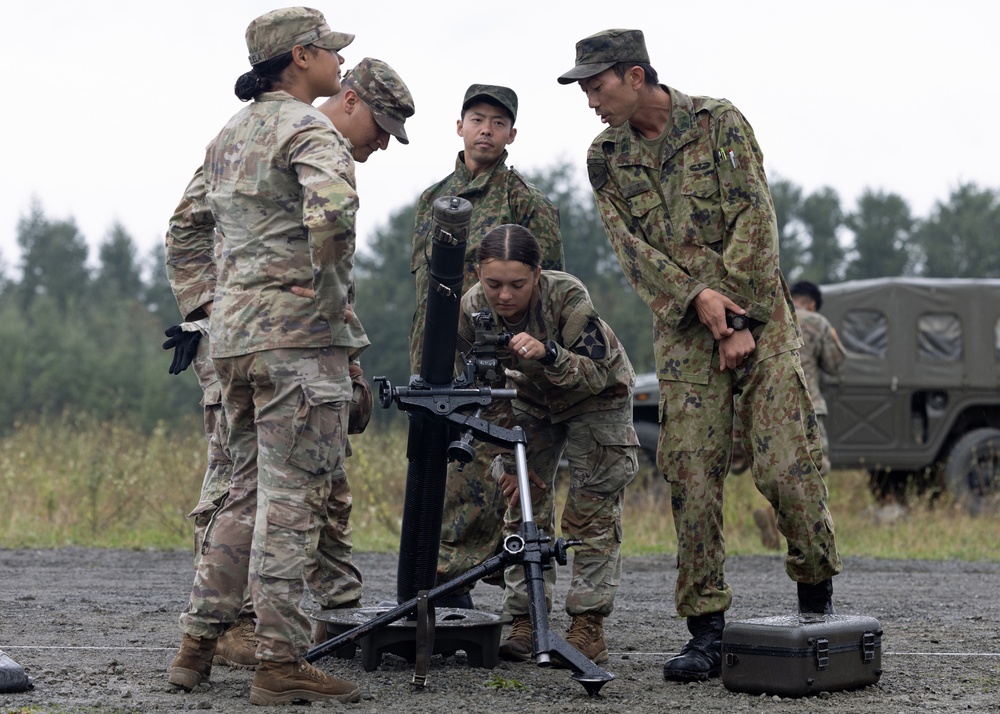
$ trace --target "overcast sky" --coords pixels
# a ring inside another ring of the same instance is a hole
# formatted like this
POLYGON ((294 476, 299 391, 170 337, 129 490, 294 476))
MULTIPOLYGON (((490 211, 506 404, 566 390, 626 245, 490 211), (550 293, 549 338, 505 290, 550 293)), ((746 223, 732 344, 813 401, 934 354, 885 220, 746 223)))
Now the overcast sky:
MULTIPOLYGON (((663 82, 687 93, 729 98, 748 116, 763 150, 768 174, 791 180, 808 192, 830 185, 848 210, 866 187, 899 193, 922 218, 960 182, 1000 189, 1000 158, 995 125, 1000 117, 1000 3, 995 0, 804 1, 622 2, 523 0, 488 3, 386 0, 382 2, 316 3, 333 28, 358 35, 342 53, 349 68, 364 56, 378 57, 396 68, 414 95, 417 113, 407 123, 410 145, 395 142, 356 168, 361 205, 357 227, 361 248, 392 211, 450 172, 462 143, 454 130, 465 88, 474 81, 514 87, 521 102, 509 164, 529 172, 565 159, 578 165, 582 182, 587 145, 602 128, 577 85, 559 86, 555 78, 573 65, 576 40, 612 26, 643 29, 652 62, 663 82)), ((255 16, 288 3, 256 0, 173 0, 152 3, 118 0, 11 1, 5 7, 0 59, 9 85, 2 114, 5 141, 0 208, 0 259, 10 270, 19 264, 15 227, 36 197, 48 218, 73 218, 95 251, 116 220, 134 237, 143 255, 162 239, 167 221, 209 140, 242 105, 231 90, 237 76, 249 69, 243 31, 255 16)))

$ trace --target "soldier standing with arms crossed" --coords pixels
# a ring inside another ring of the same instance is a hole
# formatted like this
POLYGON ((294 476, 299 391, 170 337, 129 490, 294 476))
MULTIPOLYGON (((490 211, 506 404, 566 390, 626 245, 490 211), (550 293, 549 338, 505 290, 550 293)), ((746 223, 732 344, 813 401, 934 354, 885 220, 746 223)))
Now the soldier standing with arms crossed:
MULTIPOLYGON (((401 143, 409 144, 403 123, 415 112, 412 96, 402 79, 386 62, 366 57, 343 78, 342 91, 318 106, 348 142, 354 162, 365 163, 374 152, 387 149, 391 134, 401 143)), ((197 171, 193 184, 172 217, 166 239, 167 275, 184 319, 205 324, 216 282, 216 268, 214 258, 215 222, 205 203, 193 201, 190 197, 203 194, 202 171, 197 171)), ((363 576, 353 563, 350 518, 353 500, 343 464, 332 476, 333 489, 327 504, 328 520, 320 535, 316 567, 306 575, 313 598, 322 609, 359 606, 363 576)), ((226 433, 219 382, 209 352, 207 335, 197 346, 197 355, 191 364, 203 389, 204 420, 208 439, 208 464, 199 502, 190 515, 195 521, 195 554, 197 570, 206 531, 229 488, 232 466, 224 448, 226 433)), ((237 622, 218 639, 213 664, 251 669, 257 665, 255 632, 256 620, 249 599, 237 622)), ((349 421, 349 434, 363 433, 371 414, 372 396, 357 354, 353 354, 349 367, 353 385, 349 421)), ((326 641, 325 623, 316 622, 314 642, 326 641)), ((294 285, 290 290, 300 296, 313 298, 313 290, 294 285)), ((183 371, 176 358, 171 371, 183 371)), ((353 165, 348 163, 346 175, 353 176, 353 165)), ((351 328, 360 330, 360 322, 354 321, 351 328)), ((345 458, 350 456, 349 442, 345 458)))
MULTIPOLYGON (((420 374, 428 284, 428 263, 433 221, 432 207, 435 200, 445 196, 457 196, 468 200, 473 207, 466 251, 466 275, 463 292, 475 282, 475 254, 482 236, 497 225, 512 223, 521 225, 532 231, 541 247, 543 268, 563 270, 564 259, 557 209, 545 195, 506 164, 507 148, 516 138, 517 95, 509 87, 473 83, 466 92, 456 129, 464 144, 464 151, 459 152, 453 173, 424 191, 418 202, 411 265, 415 280, 417 304, 409 336, 411 373, 420 374)), ((438 564, 438 583, 451 580, 493 555, 503 536, 505 501, 490 473, 491 452, 480 443, 476 448, 476 458, 460 472, 454 463, 449 465, 438 564)), ((439 607, 472 607, 471 595, 467 591, 436 602, 439 607)))
POLYGON ((251 704, 275 705, 300 700, 358 701, 361 690, 353 683, 325 674, 302 659, 310 643, 308 619, 301 609, 307 570, 314 566, 333 474, 343 462, 352 385, 348 364, 351 353, 366 346, 363 330, 352 330, 354 223, 358 203, 347 145, 328 119, 310 105, 319 97, 339 93, 342 58, 338 53, 354 36, 332 31, 319 11, 298 7, 272 11, 254 20, 245 32, 252 70, 236 80, 236 96, 252 103, 234 116, 207 148, 200 182, 194 180, 186 195, 196 213, 210 212, 221 240, 216 287, 210 295, 211 353, 222 387, 233 473, 227 498, 216 514, 213 536, 201 553, 188 607, 181 616, 182 645, 169 671, 169 682, 188 690, 208 679, 217 640, 239 615, 248 581, 257 619, 257 666, 250 692, 251 704), (296 295, 287 288, 294 285, 316 291, 313 300, 296 295))
POLYGON ((818 427, 796 350, 802 345, 788 291, 778 266, 776 221, 759 148, 749 123, 729 101, 689 96, 658 82, 640 30, 607 30, 577 42, 575 67, 557 79, 561 84, 579 83, 591 107, 609 127, 593 141, 587 156, 588 172, 606 232, 626 276, 654 314, 661 422, 657 466, 669 483, 679 553, 675 605, 693 637, 664 666, 665 680, 698 681, 721 674, 721 637, 733 593, 725 579, 722 510, 723 488, 731 457, 733 414, 737 413, 754 448, 748 456, 756 486, 776 509, 778 527, 788 540, 786 571, 797 584, 800 612, 832 612, 832 579, 841 569, 821 466, 818 427))

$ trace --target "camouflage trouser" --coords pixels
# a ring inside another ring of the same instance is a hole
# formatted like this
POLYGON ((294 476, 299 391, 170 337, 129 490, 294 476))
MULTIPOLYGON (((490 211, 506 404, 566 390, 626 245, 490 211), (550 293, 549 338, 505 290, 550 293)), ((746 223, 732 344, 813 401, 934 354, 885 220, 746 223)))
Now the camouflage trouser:
POLYGON ((723 535, 723 489, 731 458, 734 407, 743 425, 743 437, 755 484, 775 509, 778 530, 787 538, 786 571, 793 580, 813 584, 841 572, 842 564, 836 547, 832 517, 826 507, 827 489, 819 470, 822 459, 817 424, 797 353, 793 350, 756 362, 749 360, 740 368, 719 374, 717 352, 708 385, 660 380, 660 433, 656 463, 671 487, 671 501, 678 544, 675 604, 678 615, 685 617, 727 610, 733 594, 724 577, 725 545, 723 535))
POLYGON ((828 433, 825 424, 826 414, 816 414, 817 425, 819 432, 822 451, 822 462, 821 473, 825 476, 829 474, 832 468, 831 462, 829 456, 830 450, 828 433))
MULTIPOLYGON (((622 510, 625 488, 637 472, 638 440, 632 425, 631 405, 620 409, 586 413, 557 424, 518 412, 517 418, 528 438, 527 454, 528 468, 548 484, 545 490, 532 489, 532 506, 536 524, 550 536, 555 536, 555 479, 559 461, 564 452, 569 464, 570 481, 567 499, 561 518, 562 537, 582 540, 583 544, 573 549, 572 579, 566 601, 566 611, 571 615, 590 613, 609 615, 613 609, 621 572, 622 510)), ((527 615, 529 607, 522 565, 507 567, 505 574, 506 586, 503 610, 511 615, 527 615)), ((517 533, 521 518, 520 506, 507 511, 507 532, 517 533)), ((550 610, 556 569, 545 570, 546 605, 550 610)))
MULTIPOLYGON (((352 531, 349 521, 352 508, 352 496, 343 463, 333 472, 331 493, 327 503, 327 521, 321 532, 315 566, 307 572, 307 582, 314 600, 324 609, 334 608, 360 599, 362 591, 362 574, 352 562, 352 531)), ((225 448, 227 432, 222 403, 222 389, 212 361, 208 354, 209 342, 205 337, 200 343, 197 355, 192 365, 203 391, 204 424, 208 443, 208 463, 198 504, 188 517, 193 518, 195 526, 195 570, 199 567, 207 529, 228 493, 232 471, 232 464, 225 448)), ((252 602, 247 587, 242 614, 254 616, 252 602)), ((344 456, 350 457, 349 442, 344 456)))
POLYGON ((271 350, 238 357, 214 360, 222 387, 233 473, 229 492, 207 530, 201 560, 195 578, 188 609, 180 617, 182 631, 194 637, 218 637, 236 617, 242 605, 244 588, 249 585, 257 618, 258 660, 295 661, 309 648, 311 636, 308 619, 300 607, 307 574, 316 569, 317 548, 324 528, 336 470, 342 466, 346 444, 348 405, 351 395, 347 350, 333 347, 271 350))
MULTIPOLYGON (((460 471, 454 461, 448 467, 437 571, 437 584, 452 580, 495 554, 504 537, 504 514, 507 508, 506 500, 491 468, 494 449, 481 443, 476 446, 476 457, 460 471)), ((458 592, 468 592, 470 587, 458 592)))

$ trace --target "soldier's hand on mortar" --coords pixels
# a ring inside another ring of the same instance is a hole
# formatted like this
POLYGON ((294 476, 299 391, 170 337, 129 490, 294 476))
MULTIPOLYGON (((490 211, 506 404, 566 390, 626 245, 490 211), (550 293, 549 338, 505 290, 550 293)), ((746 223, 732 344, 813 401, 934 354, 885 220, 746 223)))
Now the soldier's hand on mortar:
POLYGON ((196 355, 202 332, 192 323, 184 323, 167 328, 164 333, 168 338, 162 345, 163 349, 168 350, 173 349, 174 353, 171 365, 169 369, 169 374, 179 374, 188 368, 196 355), (190 329, 189 325, 194 327, 190 329))
POLYGON ((695 297, 693 302, 700 321, 712 331, 714 339, 720 340, 731 335, 735 331, 726 324, 726 311, 741 315, 745 315, 745 310, 727 297, 712 289, 706 288, 695 297))
MULTIPOLYGON (((315 292, 313 289, 305 288, 298 286, 291 286, 290 291, 295 295, 312 299, 315 298, 315 292)), ((345 311, 345 324, 352 322, 354 318, 354 313, 352 307, 348 306, 345 311)))
MULTIPOLYGON (((519 491, 517 475, 505 472, 497 479, 503 492, 508 499, 511 507, 516 506, 519 502, 519 491)), ((529 470, 528 476, 532 486, 543 492, 547 487, 545 483, 539 478, 535 472, 529 470)))

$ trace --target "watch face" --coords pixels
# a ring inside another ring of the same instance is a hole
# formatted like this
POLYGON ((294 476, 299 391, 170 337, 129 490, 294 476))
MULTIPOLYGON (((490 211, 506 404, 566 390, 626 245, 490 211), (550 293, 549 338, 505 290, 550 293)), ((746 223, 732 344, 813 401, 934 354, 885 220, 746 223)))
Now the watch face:
POLYGON ((742 315, 732 314, 728 316, 728 321, 731 328, 735 330, 742 330, 748 328, 748 321, 746 317, 742 315))

